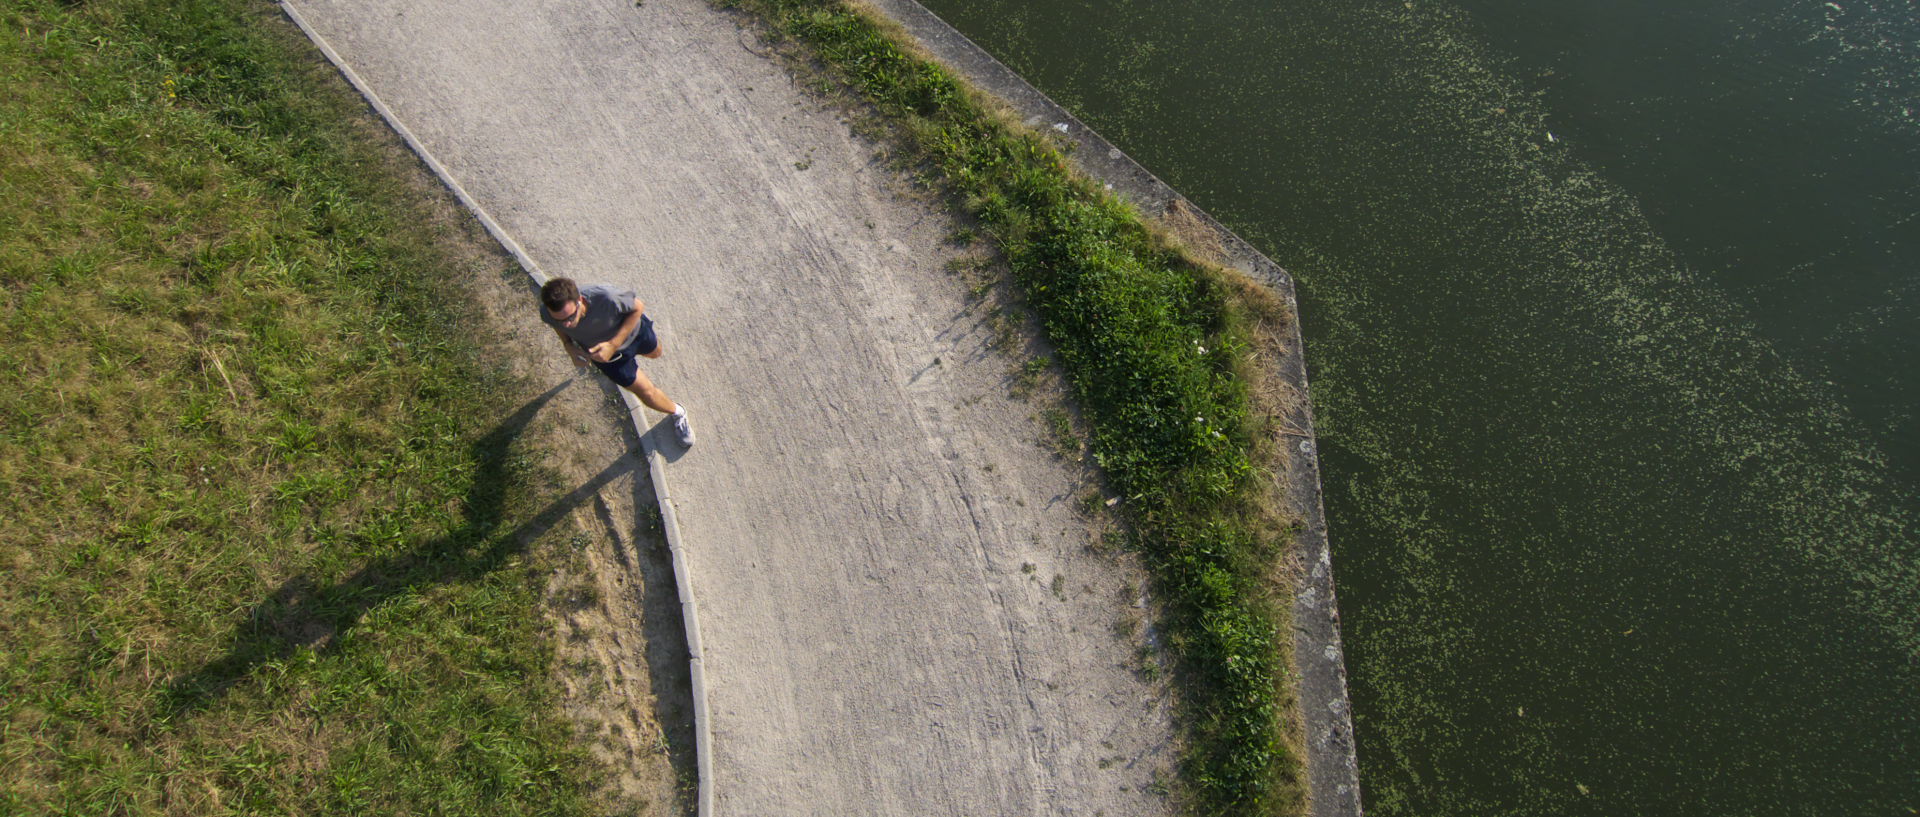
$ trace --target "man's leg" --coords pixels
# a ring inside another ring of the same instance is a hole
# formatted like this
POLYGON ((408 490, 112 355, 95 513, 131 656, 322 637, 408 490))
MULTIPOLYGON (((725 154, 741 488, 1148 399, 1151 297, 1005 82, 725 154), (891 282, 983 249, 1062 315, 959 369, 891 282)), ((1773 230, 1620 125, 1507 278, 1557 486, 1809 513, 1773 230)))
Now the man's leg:
POLYGON ((666 396, 663 392, 653 385, 644 373, 636 368, 633 381, 625 387, 631 392, 645 405, 664 414, 673 414, 679 411, 677 404, 666 396))
POLYGON ((668 420, 671 424, 682 445, 690 448, 694 444, 695 435, 683 407, 678 405, 652 384, 645 374, 636 367, 633 381, 627 388, 631 391, 647 406, 668 415, 668 420))
MULTIPOLYGON (((594 363, 609 379, 631 392, 646 406, 667 415, 675 432, 683 446, 692 446, 695 438, 692 428, 683 408, 669 398, 651 382, 639 367, 633 354, 627 353, 615 361, 594 363)), ((657 346, 652 351, 657 358, 657 346)))

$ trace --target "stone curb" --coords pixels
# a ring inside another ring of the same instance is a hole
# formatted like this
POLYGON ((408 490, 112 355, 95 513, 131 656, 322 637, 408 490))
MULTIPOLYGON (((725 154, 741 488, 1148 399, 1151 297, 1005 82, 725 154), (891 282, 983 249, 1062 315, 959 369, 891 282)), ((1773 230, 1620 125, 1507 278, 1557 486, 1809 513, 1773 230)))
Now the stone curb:
MULTIPOLYGON (((1362 810, 1344 661, 1310 403, 1302 399, 1299 409, 1285 419, 1306 434, 1296 447, 1288 447, 1287 488, 1289 498, 1304 516, 1300 542, 1304 575, 1292 608, 1300 702, 1308 740, 1309 814, 1313 817, 1360 817, 1362 810)), ((979 88, 1009 105, 1031 127, 1051 129, 1075 146, 1071 158, 1080 169, 1138 207, 1142 213, 1157 218, 1177 209, 1193 216, 1221 243, 1223 263, 1275 288, 1295 315, 1288 343, 1299 352, 1282 363, 1281 377, 1305 396, 1308 386, 1293 280, 1288 273, 915 0, 866 0, 866 4, 895 22, 927 52, 979 88)))
MULTIPOLYGON (((694 712, 696 766, 698 774, 698 817, 709 817, 713 812, 712 764, 709 716, 696 608, 685 558, 665 477, 665 461, 649 431, 648 414, 629 392, 618 390, 627 407, 646 458, 672 562, 690 656, 690 675, 694 712)), ((550 277, 403 124, 364 81, 287 0, 280 0, 279 7, 389 126, 393 129, 500 245, 510 253, 538 287, 550 277)))

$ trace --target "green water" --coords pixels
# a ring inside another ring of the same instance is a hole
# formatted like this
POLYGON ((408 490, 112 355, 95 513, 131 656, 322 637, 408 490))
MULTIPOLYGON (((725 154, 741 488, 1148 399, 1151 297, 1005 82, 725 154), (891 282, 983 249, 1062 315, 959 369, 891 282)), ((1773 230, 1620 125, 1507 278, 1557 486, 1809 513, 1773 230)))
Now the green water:
POLYGON ((1912 815, 1920 812, 1920 427, 1920 14, 1912 2, 1533 5, 1507 0, 1282 3, 1239 0, 922 0, 930 7, 1291 270, 1301 290, 1367 810, 1388 815, 1912 815))

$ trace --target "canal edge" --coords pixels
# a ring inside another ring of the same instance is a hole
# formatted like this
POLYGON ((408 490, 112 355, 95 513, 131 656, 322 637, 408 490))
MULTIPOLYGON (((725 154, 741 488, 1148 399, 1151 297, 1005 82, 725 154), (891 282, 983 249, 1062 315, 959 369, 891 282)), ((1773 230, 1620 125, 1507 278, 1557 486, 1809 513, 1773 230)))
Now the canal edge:
MULTIPOLYGON (((1285 447, 1287 498, 1301 511, 1303 525, 1298 537, 1303 573, 1292 607, 1297 688, 1308 744, 1307 774, 1311 817, 1361 817, 1362 807, 1339 617, 1317 455, 1317 441, 1310 400, 1304 399, 1285 420, 1306 433, 1299 443, 1285 447)), ((1295 287, 1289 273, 915 0, 866 0, 869 6, 901 27, 919 46, 977 87, 1006 103, 1029 126, 1050 128, 1076 146, 1072 158, 1084 172, 1155 219, 1177 209, 1191 215, 1221 244, 1221 263, 1271 287, 1283 298, 1291 315, 1288 342, 1298 353, 1281 362, 1280 378, 1303 395, 1309 394, 1295 287)))

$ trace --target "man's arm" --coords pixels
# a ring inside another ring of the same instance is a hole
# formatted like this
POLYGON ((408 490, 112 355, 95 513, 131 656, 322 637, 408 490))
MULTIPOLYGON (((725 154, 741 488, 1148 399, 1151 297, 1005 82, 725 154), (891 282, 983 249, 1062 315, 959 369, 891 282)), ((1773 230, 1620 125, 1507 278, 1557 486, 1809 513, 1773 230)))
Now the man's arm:
POLYGON ((638 327, 644 314, 644 303, 636 297, 634 301, 634 309, 625 315, 613 338, 595 346, 587 352, 595 359, 604 361, 609 358, 618 350, 624 348, 631 335, 638 327))
POLYGON ((583 351, 575 342, 558 328, 550 326, 561 343, 565 352, 577 368, 582 368, 586 366, 588 361, 582 357, 583 351))

